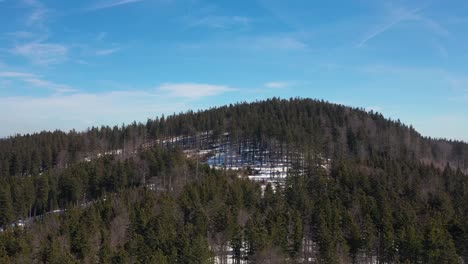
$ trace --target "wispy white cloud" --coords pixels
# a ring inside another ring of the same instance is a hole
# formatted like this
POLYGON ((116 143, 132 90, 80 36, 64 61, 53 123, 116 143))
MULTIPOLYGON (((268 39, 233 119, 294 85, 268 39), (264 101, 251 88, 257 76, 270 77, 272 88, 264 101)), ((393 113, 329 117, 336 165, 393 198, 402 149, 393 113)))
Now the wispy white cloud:
POLYGON ((31 26, 34 25, 39 25, 43 23, 47 16, 48 10, 43 8, 38 8, 40 9, 36 9, 27 17, 26 21, 27 25, 31 26))
POLYGON ((19 45, 15 46, 11 51, 11 53, 22 56, 28 59, 32 62, 36 64, 40 64, 45 65, 57 63, 65 61, 67 59, 68 49, 65 45, 50 43, 40 43, 32 42, 27 44, 19 45))
POLYGON ((313 8, 304 8, 307 3, 312 3, 312 1, 305 1, 300 4, 288 1, 259 0, 255 2, 264 9, 276 19, 291 28, 295 30, 303 30, 309 28, 306 24, 307 24, 306 16, 314 16, 313 8))
POLYGON ((370 32, 361 39, 356 47, 363 47, 366 43, 396 26, 397 25, 405 21, 413 21, 421 23, 433 32, 439 35, 446 36, 450 34, 448 30, 436 21, 421 14, 421 11, 427 7, 420 7, 410 10, 403 8, 388 7, 386 11, 390 14, 390 18, 386 23, 381 25, 370 32))
POLYGON ((95 53, 96 55, 101 56, 105 56, 110 55, 117 52, 121 50, 121 48, 109 48, 111 49, 107 49, 97 50, 95 53))
POLYGON ((81 59, 78 59, 74 60, 74 62, 81 65, 85 65, 89 66, 93 65, 93 64, 85 60, 81 59))
POLYGON ((2 72, 0 72, 0 77, 9 78, 33 78, 37 77, 37 75, 29 73, 20 72, 4 71, 2 72))
POLYGON ((22 5, 26 7, 28 14, 23 21, 27 29, 7 33, 10 39, 9 40, 14 43, 13 47, 9 49, 10 53, 24 57, 34 64, 39 64, 44 65, 62 62, 67 59, 68 47, 64 45, 55 43, 48 43, 47 40, 49 37, 50 30, 47 24, 50 14, 54 13, 50 9, 39 0, 21 0, 22 5))
POLYGON ((97 10, 111 8, 129 4, 141 2, 146 0, 115 0, 111 1, 101 1, 98 3, 90 7, 89 10, 97 10))
POLYGON ((35 35, 34 33, 27 31, 14 31, 16 32, 12 32, 8 33, 8 35, 16 39, 28 39, 34 37, 35 35))
POLYGON ((289 87, 293 85, 293 82, 286 82, 272 81, 274 82, 269 82, 264 84, 265 87, 270 88, 275 88, 273 89, 280 88, 285 88, 289 87))
POLYGON ((53 90, 57 93, 66 93, 73 92, 77 91, 77 90, 67 85, 59 84, 42 79, 38 78, 27 78, 23 80, 28 83, 37 87, 40 87, 49 89, 53 90))
POLYGON ((292 34, 273 34, 275 35, 254 36, 250 36, 227 39, 213 39, 197 43, 178 44, 182 51, 189 51, 195 49, 223 49, 231 51, 234 50, 238 50, 259 52, 268 51, 283 51, 287 52, 292 51, 303 51, 308 49, 308 44, 301 39, 296 37, 292 34))
POLYGON ((133 121, 144 121, 148 118, 163 114, 168 114, 190 108, 182 102, 166 101, 143 91, 123 91, 119 92, 111 91, 102 93, 84 93, 56 94, 42 97, 20 96, 0 97, 0 113, 14 113, 15 118, 12 118, 7 115, 0 115, 0 121, 3 125, 0 128, 0 137, 11 135, 18 133, 29 133, 44 130, 51 130, 58 129, 67 130, 74 129, 83 130, 90 126, 111 125, 120 124, 123 122, 129 123, 133 121))
POLYGON ((228 92, 236 91, 237 89, 222 85, 203 84, 195 83, 166 83, 161 85, 157 89, 157 91, 164 95, 175 97, 187 98, 192 99, 196 99, 204 97, 213 96, 228 92))
POLYGON ((360 47, 364 46, 367 42, 381 34, 385 33, 385 32, 401 22, 415 15, 415 14, 421 10, 421 8, 417 8, 410 11, 404 11, 394 15, 388 23, 384 24, 372 31, 368 34, 359 42, 358 47, 360 47))
POLYGON ((44 79, 40 76, 35 74, 23 72, 6 71, 2 71, 0 74, 0 79, 16 79, 33 86, 48 89, 53 91, 56 93, 63 93, 76 92, 77 90, 72 87, 68 85, 60 84, 44 79))
POLYGON ((32 27, 36 27, 41 29, 44 30, 46 29, 45 24, 48 18, 48 16, 51 12, 51 10, 46 7, 41 1, 37 0, 22 0, 23 4, 30 8, 32 10, 26 18, 25 21, 26 25, 32 27))
POLYGON ((352 67, 343 67, 344 70, 355 70, 366 73, 370 74, 389 75, 414 76, 433 76, 435 75, 440 76, 444 76, 448 74, 445 70, 441 68, 419 67, 403 66, 399 65, 383 64, 374 64, 376 65, 371 65, 352 67))
POLYGON ((450 32, 443 26, 439 23, 432 19, 427 18, 420 15, 416 15, 412 18, 415 20, 420 21, 434 32, 442 36, 446 36, 450 35, 450 32))
POLYGON ((21 2, 26 6, 32 8, 40 8, 44 7, 44 6, 41 1, 37 0, 22 0, 21 2))
POLYGON ((23 0, 22 2, 28 6, 35 7, 41 7, 42 5, 42 3, 40 1, 36 0, 23 0))
POLYGON ((270 37, 260 37, 255 39, 253 43, 251 43, 253 46, 261 49, 266 48, 270 49, 291 50, 302 50, 307 48, 308 46, 306 43, 296 38, 287 36, 274 36, 270 37))
POLYGON ((225 29, 238 26, 245 27, 250 25, 253 20, 251 18, 243 16, 214 16, 210 15, 201 18, 193 19, 189 22, 189 27, 208 27, 212 28, 225 29))

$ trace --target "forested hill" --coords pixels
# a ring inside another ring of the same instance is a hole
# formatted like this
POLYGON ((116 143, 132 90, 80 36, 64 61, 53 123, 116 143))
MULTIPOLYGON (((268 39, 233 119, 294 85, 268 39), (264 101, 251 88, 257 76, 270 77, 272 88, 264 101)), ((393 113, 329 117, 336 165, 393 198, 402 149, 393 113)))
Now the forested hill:
POLYGON ((468 263, 468 176, 461 170, 466 168, 468 151, 466 143, 424 138, 413 129, 398 122, 388 120, 379 114, 309 99, 271 100, 248 104, 244 103, 150 120, 145 124, 132 124, 127 126, 92 128, 85 132, 46 132, 0 140, 0 263, 252 263, 468 263), (231 142, 253 156, 280 154, 280 164, 287 155, 298 157, 293 160, 286 158, 286 176, 280 180, 273 177, 268 181, 250 181, 249 177, 255 169, 248 166, 211 166, 200 162, 205 155, 215 155, 231 142), (186 135, 196 135, 196 139, 209 137, 222 140, 209 141, 208 148, 187 151, 172 143, 187 139, 186 135), (270 144, 262 154, 256 145, 270 144))
POLYGON ((213 137, 225 132, 230 132, 232 138, 246 138, 254 140, 271 139, 308 149, 315 149, 329 158, 344 157, 362 161, 374 156, 384 155, 390 158, 417 160, 443 169, 448 162, 453 168, 459 168, 466 172, 468 168, 468 145, 462 142, 428 138, 420 135, 415 129, 400 122, 386 119, 381 114, 316 100, 299 98, 284 100, 274 98, 269 100, 252 103, 242 103, 196 112, 191 111, 148 120, 146 124, 138 123, 122 126, 91 128, 84 132, 43 132, 31 135, 20 135, 0 140, 0 176, 29 175, 57 166, 62 167, 80 160, 92 153, 101 153, 111 150, 122 149, 127 152, 135 151, 141 144, 159 139, 182 135, 189 135, 205 131, 214 131, 213 137))

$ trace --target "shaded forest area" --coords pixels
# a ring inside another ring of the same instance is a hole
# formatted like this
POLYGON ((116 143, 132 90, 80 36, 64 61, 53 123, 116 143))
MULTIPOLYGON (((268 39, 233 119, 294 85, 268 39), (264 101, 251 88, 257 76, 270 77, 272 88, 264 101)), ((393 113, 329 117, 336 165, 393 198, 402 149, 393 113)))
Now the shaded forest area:
MULTIPOLYGON (((36 176, 35 180, 48 182, 49 193, 44 195, 48 203, 67 205, 66 213, 45 215, 28 228, 9 228, 0 234, 0 263, 213 263, 215 258, 221 263, 229 257, 233 257, 236 263, 302 263, 306 260, 313 260, 317 263, 367 263, 375 259, 381 263, 460 263, 462 256, 467 257, 468 178, 459 171, 448 167, 443 171, 416 161, 391 160, 382 156, 362 162, 336 161, 328 174, 312 160, 306 162, 305 174, 292 169, 284 187, 268 185, 263 193, 258 184, 238 177, 232 172, 211 169, 205 165, 197 166, 195 161, 186 159, 182 151, 155 148, 142 153, 139 162, 132 159, 123 162, 106 158, 76 165, 63 171, 59 177, 73 182, 68 188, 61 184, 55 185, 53 175, 36 176), (155 191, 142 184, 138 176, 141 165, 154 177, 165 178, 155 191), (79 203, 84 195, 95 198, 93 205, 82 207, 79 203), (93 173, 102 169, 105 173, 93 173)), ((40 205, 42 200, 36 200, 34 204, 40 205)))
POLYGON ((468 258, 468 177, 463 172, 468 164, 466 143, 424 138, 413 129, 398 122, 386 120, 379 114, 308 99, 270 100, 249 104, 245 103, 198 112, 192 112, 151 120, 144 124, 135 123, 127 126, 93 128, 81 133, 47 132, 8 138, 0 141, 0 224, 5 230, 0 233, 0 263, 214 263, 226 263, 227 257, 233 257, 236 263, 303 263, 309 260, 318 263, 458 263, 468 258), (211 169, 194 159, 186 158, 181 149, 156 147, 140 149, 145 142, 212 130, 213 138, 228 132, 232 140, 241 141, 245 138, 261 142, 274 141, 300 148, 306 160, 292 166, 284 185, 268 185, 263 192, 258 184, 238 177, 236 172, 211 169), (124 150, 121 156, 103 156, 84 162, 85 157, 118 149, 124 150), (330 170, 325 171, 316 157, 317 153, 332 160, 330 170), (18 219, 35 219, 25 228, 11 227, 10 223, 18 219), (67 211, 57 214, 47 213, 60 208, 67 211))

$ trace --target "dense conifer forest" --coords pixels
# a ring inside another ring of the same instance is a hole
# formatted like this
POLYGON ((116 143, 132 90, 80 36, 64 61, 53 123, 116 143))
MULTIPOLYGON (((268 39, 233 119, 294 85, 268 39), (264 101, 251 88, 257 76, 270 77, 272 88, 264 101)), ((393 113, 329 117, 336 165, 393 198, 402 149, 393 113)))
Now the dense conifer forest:
POLYGON ((242 103, 196 112, 191 111, 184 113, 150 119, 144 124, 135 122, 129 125, 93 127, 84 132, 72 131, 68 133, 58 131, 14 136, 0 140, 0 177, 36 174, 41 171, 57 166, 62 167, 80 160, 91 153, 104 152, 108 150, 125 149, 129 152, 135 150, 144 142, 172 136, 189 135, 197 132, 214 131, 217 135, 228 131, 235 138, 253 138, 259 140, 263 138, 277 139, 278 141, 319 150, 330 157, 338 156, 361 160, 367 159, 373 155, 383 154, 391 158, 415 159, 443 169, 448 162, 452 167, 468 170, 468 144, 457 141, 426 138, 420 135, 413 127, 404 125, 399 121, 386 120, 381 114, 310 99, 297 99, 283 100, 274 98, 269 100, 253 103, 242 103))
POLYGON ((385 119, 381 114, 315 100, 295 98, 287 100, 274 99, 252 103, 242 103, 196 112, 187 112, 123 126, 91 128, 84 132, 45 132, 29 135, 18 135, 0 140, 0 263, 468 263, 468 145, 462 142, 422 137, 414 128, 398 121, 385 119), (260 184, 238 176, 240 172, 211 168, 176 146, 160 143, 181 136, 192 135, 210 130, 210 137, 217 138, 228 132, 232 141, 277 142, 304 153, 303 159, 291 168, 284 183, 270 183, 263 189, 260 184), (321 163, 324 159, 332 161, 326 170, 321 163))

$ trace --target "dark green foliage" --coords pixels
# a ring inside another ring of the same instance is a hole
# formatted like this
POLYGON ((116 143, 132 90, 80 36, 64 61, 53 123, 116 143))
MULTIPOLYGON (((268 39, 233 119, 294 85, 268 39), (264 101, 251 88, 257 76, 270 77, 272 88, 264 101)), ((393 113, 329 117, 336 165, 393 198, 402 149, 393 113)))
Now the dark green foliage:
POLYGON ((22 135, 0 140, 0 177, 36 175, 40 172, 56 167, 62 168, 88 157, 111 150, 122 149, 128 154, 139 148, 142 143, 171 136, 188 135, 198 132, 213 131, 215 137, 229 131, 234 138, 262 140, 268 138, 304 146, 309 146, 332 157, 345 155, 362 160, 368 158, 376 153, 382 153, 393 158, 411 158, 433 163, 442 169, 448 163, 453 167, 458 167, 465 171, 468 169, 468 145, 462 142, 425 138, 420 135, 410 126, 406 126, 400 122, 387 120, 381 114, 310 99, 292 98, 288 100, 274 99, 253 103, 242 103, 196 112, 190 111, 180 114, 148 120, 146 124, 136 123, 120 127, 93 127, 82 133, 73 131, 66 133, 59 131, 22 135))
MULTIPOLYGON (((233 256, 239 259, 245 258, 252 262, 258 262, 281 258, 285 261, 300 260, 304 253, 304 237, 313 240, 318 247, 313 254, 320 263, 357 263, 376 256, 380 261, 391 262, 457 263, 460 257, 465 255, 466 245, 458 241, 466 241, 465 222, 466 216, 453 214, 465 209, 465 204, 453 198, 451 193, 444 190, 423 190, 423 182, 415 183, 413 179, 423 178, 427 175, 441 175, 442 171, 414 162, 401 162, 398 173, 390 170, 384 171, 375 166, 391 167, 393 160, 369 160, 364 164, 337 161, 330 174, 318 167, 302 175, 291 175, 284 187, 267 185, 263 193, 257 184, 238 178, 233 175, 200 166, 199 179, 193 180, 195 164, 182 158, 180 151, 163 151, 155 149, 142 156, 165 159, 154 172, 158 173, 164 164, 165 176, 175 179, 185 176, 173 174, 178 171, 174 169, 184 163, 188 166, 191 181, 177 193, 169 190, 155 192, 143 187, 134 189, 123 186, 118 195, 98 202, 87 208, 75 207, 59 217, 51 215, 28 230, 8 231, 0 234, 0 258, 17 260, 38 258, 53 263, 95 262, 122 263, 136 262, 149 263, 211 263, 215 255, 222 256, 222 246, 228 243, 234 248, 233 256), (35 239, 45 238, 37 253, 29 251, 35 239), (405 191, 409 184, 421 191, 415 194, 405 191), (399 175, 397 180, 387 175, 399 175), (35 238, 31 241, 26 240, 28 236, 35 238)), ((453 173, 462 177, 461 181, 466 185, 467 177, 446 168, 445 173, 453 173)), ((116 168, 123 168, 127 162, 114 161, 116 168)), ((118 169, 110 172, 117 173, 118 169)))
POLYGON ((213 263, 215 256, 225 260, 228 248, 232 247, 235 261, 246 260, 250 263, 295 263, 311 257, 318 263, 360 263, 377 259, 381 263, 459 263, 468 256, 468 179, 464 172, 468 153, 466 144, 423 138, 410 127, 384 119, 381 115, 317 101, 297 99, 285 100, 273 99, 264 102, 234 105, 196 113, 192 112, 149 121, 144 125, 135 123, 128 126, 93 128, 86 132, 56 132, 14 137, 0 141, 0 224, 6 228, 0 235, 0 263, 213 263), (216 137, 228 130, 234 139, 265 141, 273 139, 291 146, 304 154, 304 160, 294 164, 285 183, 270 183, 263 188, 258 184, 238 177, 236 172, 213 170, 195 160, 185 158, 181 149, 159 147, 137 150, 141 144, 150 140, 211 130, 216 137), (34 223, 24 229, 11 227, 15 220, 35 216, 34 223), (126 149, 123 155, 98 157, 92 155, 122 148, 126 149), (330 167, 322 167, 325 158, 331 158, 330 167), (63 213, 49 213, 57 208, 68 209, 63 213), (83 161, 88 156, 95 157, 90 161, 83 161))
POLYGON ((11 192, 10 194, 9 186, 1 186, 0 189, 0 226, 4 226, 5 227, 9 225, 12 221, 14 216, 13 212, 12 203, 11 192))

